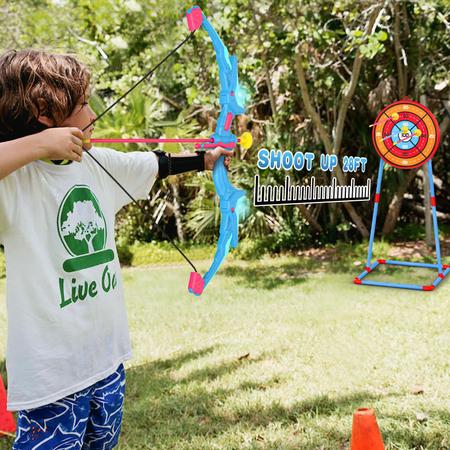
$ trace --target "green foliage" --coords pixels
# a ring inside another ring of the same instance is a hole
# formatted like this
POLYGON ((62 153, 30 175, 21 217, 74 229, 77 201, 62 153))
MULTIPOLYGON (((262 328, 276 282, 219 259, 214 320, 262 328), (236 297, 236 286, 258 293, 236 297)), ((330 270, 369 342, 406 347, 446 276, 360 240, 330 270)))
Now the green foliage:
POLYGON ((423 241, 425 238, 425 228, 423 224, 411 223, 404 224, 399 224, 392 235, 391 239, 399 241, 399 240, 406 241, 423 241))
POLYGON ((117 241, 116 244, 117 252, 119 260, 121 264, 127 266, 131 265, 133 254, 129 245, 125 243, 117 241))
POLYGON ((368 37, 368 43, 364 44, 359 47, 361 54, 368 59, 374 58, 378 53, 382 53, 385 49, 383 42, 387 40, 387 35, 384 31, 380 31, 380 32, 374 35, 368 37))
POLYGON ((304 219, 301 215, 299 209, 296 208, 292 210, 292 214, 287 215, 280 223, 280 228, 276 230, 276 232, 268 236, 266 241, 269 251, 277 253, 298 249, 308 243, 309 231, 304 219))
MULTIPOLYGON (((199 3, 229 48, 239 59, 241 84, 250 94, 248 117, 234 122, 236 135, 250 128, 255 138, 254 148, 248 151, 237 149, 229 177, 251 197, 257 150, 261 147, 320 152, 325 149, 304 107, 294 64, 295 54, 302 54, 312 101, 326 132, 331 136, 335 131, 335 122, 341 100, 348 89, 356 56, 363 55, 357 87, 348 109, 340 151, 342 155, 364 156, 368 158, 368 175, 376 173, 378 158, 372 148, 369 126, 380 108, 399 97, 399 65, 407 67, 406 93, 417 101, 425 93, 441 124, 446 114, 443 101, 448 95, 450 54, 448 44, 450 11, 446 1, 385 2, 372 33, 367 33, 368 18, 378 3, 367 0, 277 1, 260 0, 253 2, 212 0, 199 3), (440 90, 434 89, 437 84, 445 87, 440 90)), ((183 13, 192 4, 179 0, 159 2, 102 0, 80 1, 11 0, 2 4, 3 24, 0 30, 0 44, 3 49, 33 47, 77 54, 91 68, 93 93, 91 102, 97 114, 128 89, 187 34, 183 13)), ((155 74, 96 124, 97 137, 173 136, 209 136, 218 114, 219 80, 211 43, 206 33, 199 31, 190 42, 163 64, 155 74)), ((151 195, 161 191, 155 200, 145 206, 145 213, 132 205, 119 213, 117 234, 120 247, 125 249, 135 241, 162 240, 164 233, 176 239, 180 237, 176 224, 182 228, 185 239, 209 244, 216 242, 220 216, 210 174, 186 175, 177 178, 177 195, 173 190, 173 180, 159 181, 151 195), (166 209, 158 227, 153 227, 154 214, 169 195, 176 195, 180 210, 166 209)), ((248 217, 240 227, 240 235, 274 252, 299 249, 310 244, 323 245, 337 240, 358 241, 361 236, 342 206, 320 205, 310 209, 324 232, 319 235, 291 208, 252 208, 248 217)), ((450 202, 448 161, 449 139, 443 132, 440 158, 435 158, 435 176, 444 183, 437 193, 439 206, 450 202)), ((421 202, 421 182, 411 184, 412 200, 405 201, 400 217, 402 224, 423 224, 412 207, 421 202)), ((404 174, 388 170, 383 185, 383 199, 390 199, 402 184, 404 174)), ((371 206, 362 202, 353 206, 366 225, 370 226, 371 206)), ((279 182, 286 173, 263 173, 264 182, 279 182)), ((111 146, 122 151, 142 150, 140 146, 131 144, 111 146)), ((175 153, 186 149, 178 145, 168 145, 163 149, 175 153)), ((384 200, 380 206, 380 216, 386 214, 389 204, 384 200)), ((292 181, 301 182, 304 174, 290 173, 292 181)), ((316 170, 311 175, 324 176, 316 170)))
MULTIPOLYGON (((132 245, 118 245, 118 250, 119 258, 122 264, 134 266, 139 266, 155 264, 173 264, 185 262, 179 252, 168 242, 152 241, 145 243, 136 242, 132 245)), ((176 244, 193 260, 212 260, 216 247, 211 245, 203 245, 188 243, 183 244, 176 244)))
POLYGON ((133 203, 126 206, 117 214, 116 223, 116 241, 119 246, 129 246, 138 241, 151 241, 155 236, 155 230, 152 226, 153 221, 152 216, 152 209, 148 201, 140 201, 143 210, 133 203))
MULTIPOLYGON (((367 256, 368 242, 366 241, 356 244, 349 243, 342 241, 336 244, 333 248, 333 254, 332 263, 333 271, 338 272, 361 272, 367 261, 367 256)), ((391 246, 389 243, 383 240, 378 240, 374 242, 373 249, 373 259, 385 257, 390 254, 389 253, 391 246)))
POLYGON ((267 244, 264 239, 245 239, 240 241, 239 245, 236 250, 236 255, 241 259, 249 261, 250 260, 257 260, 259 259, 268 252, 267 244))

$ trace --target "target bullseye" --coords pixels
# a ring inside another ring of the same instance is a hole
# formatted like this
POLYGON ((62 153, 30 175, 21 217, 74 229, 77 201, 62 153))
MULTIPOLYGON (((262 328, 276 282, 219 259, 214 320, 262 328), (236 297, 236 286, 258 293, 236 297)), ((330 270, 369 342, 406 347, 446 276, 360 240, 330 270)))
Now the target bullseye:
POLYGON ((433 114, 425 107, 419 103, 406 99, 394 103, 383 109, 377 117, 373 126, 372 136, 374 147, 381 158, 389 165, 402 169, 410 169, 419 167, 432 158, 438 147, 440 137, 439 126, 433 114))

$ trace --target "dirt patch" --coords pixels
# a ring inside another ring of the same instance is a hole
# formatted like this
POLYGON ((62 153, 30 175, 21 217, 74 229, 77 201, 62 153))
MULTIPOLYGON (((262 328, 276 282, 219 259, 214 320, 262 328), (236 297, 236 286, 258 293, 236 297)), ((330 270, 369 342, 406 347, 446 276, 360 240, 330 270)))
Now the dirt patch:
MULTIPOLYGON (((428 247, 424 241, 403 241, 392 243, 388 254, 383 256, 383 257, 395 259, 418 259, 426 257, 435 257, 435 251, 434 247, 428 247)), ((338 255, 339 250, 333 247, 329 248, 312 248, 300 251, 297 255, 311 258, 317 260, 329 262, 336 258, 338 255)), ((450 256, 450 238, 447 238, 440 241, 441 249, 441 253, 443 257, 450 256)))

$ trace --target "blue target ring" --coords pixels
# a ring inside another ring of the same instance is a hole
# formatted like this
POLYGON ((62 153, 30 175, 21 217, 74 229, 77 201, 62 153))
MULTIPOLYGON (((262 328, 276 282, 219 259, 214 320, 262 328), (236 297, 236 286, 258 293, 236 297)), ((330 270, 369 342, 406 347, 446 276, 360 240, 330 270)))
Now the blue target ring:
POLYGON ((393 140, 396 144, 397 148, 404 150, 409 150, 415 147, 419 141, 419 137, 418 137, 413 134, 416 127, 414 123, 408 120, 404 120, 397 123, 395 127, 395 131, 392 135, 393 140), (409 130, 405 133, 403 133, 402 130, 407 130, 405 129, 409 130))

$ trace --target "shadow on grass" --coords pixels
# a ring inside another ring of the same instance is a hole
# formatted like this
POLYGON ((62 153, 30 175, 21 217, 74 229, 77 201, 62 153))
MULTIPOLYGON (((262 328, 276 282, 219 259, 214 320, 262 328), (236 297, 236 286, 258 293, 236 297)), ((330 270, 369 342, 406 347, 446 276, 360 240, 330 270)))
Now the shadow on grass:
POLYGON ((314 437, 308 436, 309 449, 338 449, 348 447, 351 428, 351 415, 356 408, 370 404, 382 397, 364 391, 336 398, 323 395, 296 402, 287 407, 279 403, 261 401, 261 392, 284 382, 278 377, 260 382, 248 380, 232 383, 232 387, 218 387, 217 378, 234 377, 239 370, 263 360, 264 356, 254 359, 234 360, 192 371, 184 375, 178 375, 177 371, 185 363, 199 359, 209 354, 213 348, 208 348, 201 351, 183 354, 167 360, 153 362, 127 370, 127 389, 123 430, 120 448, 138 449, 194 448, 192 441, 203 441, 201 448, 219 448, 214 441, 226 433, 236 436, 254 432, 256 439, 262 428, 268 428, 272 423, 279 427, 294 426, 299 429, 299 437, 293 436, 291 429, 289 442, 281 443, 277 445, 259 442, 257 448, 296 448, 306 438, 302 435, 302 421, 326 419, 324 423, 333 423, 338 419, 349 419, 349 433, 343 433, 332 426, 314 429, 314 437), (258 391, 257 400, 248 401, 248 394, 252 391, 258 391))
POLYGON ((383 415, 382 419, 385 425, 381 430, 385 442, 392 446, 388 448, 405 448, 413 450, 445 450, 450 448, 450 435, 448 431, 450 422, 450 411, 445 409, 427 411, 428 419, 420 421, 416 419, 415 413, 406 413, 394 416, 390 415, 383 415))
MULTIPOLYGON (((271 290, 284 287, 297 286, 306 282, 312 274, 327 271, 335 273, 347 273, 353 277, 360 274, 363 270, 363 265, 344 264, 336 258, 335 262, 315 260, 309 257, 305 258, 299 257, 298 261, 279 262, 262 261, 245 264, 233 264, 222 269, 222 274, 233 279, 233 283, 238 283, 247 287, 262 290, 271 290)), ((372 279, 380 281, 407 283, 415 282, 425 284, 431 284, 436 277, 436 269, 417 268, 402 266, 381 265, 365 279, 372 279)))
MULTIPOLYGON (((231 387, 219 387, 217 381, 221 378, 236 377, 238 371, 264 360, 265 356, 240 360, 235 359, 193 370, 184 374, 176 373, 187 363, 195 364, 212 353, 215 347, 209 347, 199 351, 181 354, 168 359, 156 361, 128 369, 124 420, 119 449, 200 449, 212 448, 237 449, 242 447, 255 449, 312 450, 341 450, 348 449, 351 430, 351 417, 354 410, 363 405, 369 405, 385 397, 400 396, 400 394, 376 395, 363 391, 335 398, 324 395, 297 401, 288 406, 273 402, 265 402, 260 393, 272 387, 276 388, 286 380, 276 377, 260 382, 252 380, 230 383, 231 387), (289 428, 277 442, 266 442, 265 431, 274 428, 289 428), (241 444, 224 444, 230 435, 241 444), (251 446, 243 440, 244 434, 252 436, 251 446), (252 391, 259 393, 249 401, 245 396, 252 391), (347 421, 349 428, 342 431, 342 421, 347 421)), ((408 412, 396 415, 377 414, 387 449, 442 450, 448 448, 449 441, 445 434, 446 424, 450 423, 450 412, 443 409, 436 411, 427 411, 429 418, 424 422, 415 421, 408 412)), ((0 449, 10 449, 13 439, 3 437, 0 441, 0 449)))
POLYGON ((247 286, 252 288, 269 290, 282 287, 296 286, 305 282, 308 280, 309 273, 320 269, 323 264, 319 261, 299 258, 297 262, 289 262, 277 264, 270 264, 262 262, 254 263, 245 266, 241 265, 233 265, 223 268, 222 272, 225 276, 235 278, 247 286))

